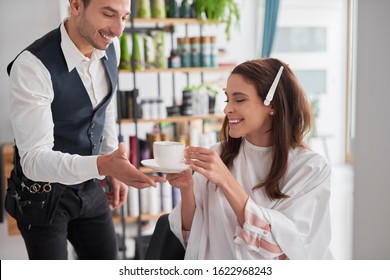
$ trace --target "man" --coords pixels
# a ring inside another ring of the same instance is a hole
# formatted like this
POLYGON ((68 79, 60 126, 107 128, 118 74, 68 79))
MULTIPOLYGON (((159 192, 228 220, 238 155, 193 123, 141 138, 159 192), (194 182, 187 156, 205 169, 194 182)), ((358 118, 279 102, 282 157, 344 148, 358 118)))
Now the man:
POLYGON ((130 12, 130 0, 70 0, 70 17, 57 28, 36 41, 24 50, 7 68, 11 84, 10 104, 12 124, 15 138, 15 167, 10 178, 6 201, 7 211, 16 218, 20 230, 25 242, 30 259, 67 259, 67 239, 72 243, 79 259, 115 259, 117 255, 117 245, 110 206, 117 207, 123 204, 126 199, 129 185, 139 188, 156 186, 156 182, 166 180, 157 176, 146 176, 129 163, 123 142, 118 145, 116 136, 115 105, 112 100, 117 84, 118 73, 117 71, 118 59, 113 42, 121 35, 130 12), (105 197, 101 181, 106 177, 109 184, 110 190, 105 197))

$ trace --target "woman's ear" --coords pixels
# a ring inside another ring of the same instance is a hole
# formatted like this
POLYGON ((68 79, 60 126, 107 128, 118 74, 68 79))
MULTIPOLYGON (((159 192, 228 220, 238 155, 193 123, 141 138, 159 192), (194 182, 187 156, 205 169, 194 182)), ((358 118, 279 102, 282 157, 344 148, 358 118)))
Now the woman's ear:
POLYGON ((268 112, 269 116, 274 116, 276 113, 275 107, 273 106, 272 101, 268 107, 267 105, 268 110, 269 110, 268 112))

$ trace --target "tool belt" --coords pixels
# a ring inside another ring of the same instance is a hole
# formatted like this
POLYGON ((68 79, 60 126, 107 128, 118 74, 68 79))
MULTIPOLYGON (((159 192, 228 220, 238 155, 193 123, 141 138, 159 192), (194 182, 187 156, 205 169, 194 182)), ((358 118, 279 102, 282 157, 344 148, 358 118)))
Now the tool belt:
POLYGON ((41 182, 36 182, 26 179, 22 179, 17 176, 13 169, 11 176, 8 180, 8 186, 5 201, 5 208, 9 214, 19 222, 32 225, 46 226, 51 223, 61 195, 64 189, 62 185, 58 184, 45 183, 41 182))

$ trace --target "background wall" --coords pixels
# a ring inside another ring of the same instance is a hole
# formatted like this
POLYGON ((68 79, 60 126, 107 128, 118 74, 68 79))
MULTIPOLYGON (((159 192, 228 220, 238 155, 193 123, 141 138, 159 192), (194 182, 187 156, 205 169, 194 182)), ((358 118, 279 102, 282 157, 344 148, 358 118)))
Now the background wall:
MULTIPOLYGON (((9 83, 6 68, 9 62, 24 48, 34 40, 45 34, 49 30, 55 28, 61 22, 59 14, 58 1, 48 0, 36 0, 32 1, 24 0, 20 0, 6 1, 2 0, 0 3, 0 37, 2 38, 0 46, 0 144, 13 141, 13 136, 9 116, 8 98, 9 94, 9 83)), ((27 259, 27 253, 22 240, 21 236, 8 236, 7 229, 7 222, 0 224, 0 246, 1 248, 0 259, 27 259)), ((62 2, 68 0, 58 0, 62 2)))
POLYGON ((354 164, 355 173, 353 254, 353 259, 390 259, 390 185, 389 181, 390 137, 389 121, 390 117, 390 91, 389 87, 390 63, 390 38, 386 29, 390 24, 388 13, 390 9, 390 0, 358 0, 357 48, 356 109, 356 146, 354 164))
MULTIPOLYGON (((9 116, 8 102, 9 88, 8 76, 6 72, 6 68, 8 64, 22 49, 26 47, 36 39, 43 35, 49 30, 56 27, 60 22, 58 1, 48 0, 36 0, 32 1, 22 0, 16 0, 12 1, 0 1, 0 33, 2 40, 0 52, 0 143, 9 142, 13 141, 13 136, 9 116)), ((59 0, 63 2, 68 0, 59 0)))

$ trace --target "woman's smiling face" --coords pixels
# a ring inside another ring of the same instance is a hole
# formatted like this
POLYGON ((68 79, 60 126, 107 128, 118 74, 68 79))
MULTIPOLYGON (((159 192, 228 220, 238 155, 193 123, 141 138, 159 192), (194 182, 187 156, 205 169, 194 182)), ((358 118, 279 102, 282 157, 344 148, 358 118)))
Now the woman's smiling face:
POLYGON ((233 138, 246 137, 247 140, 254 145, 266 147, 272 145, 271 140, 272 117, 270 116, 270 112, 273 111, 272 103, 270 106, 265 106, 262 100, 257 93, 256 88, 249 80, 245 80, 243 76, 238 74, 232 74, 227 81, 227 86, 225 92, 227 99, 227 103, 224 110, 229 122, 229 136, 233 138))

